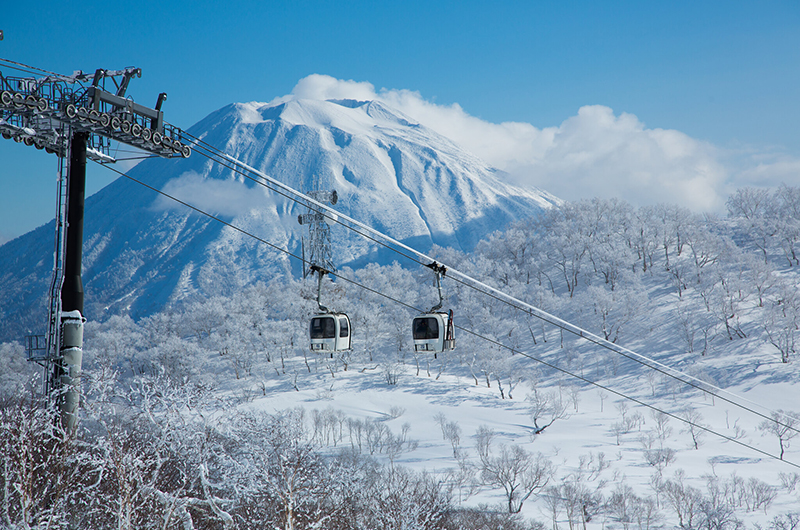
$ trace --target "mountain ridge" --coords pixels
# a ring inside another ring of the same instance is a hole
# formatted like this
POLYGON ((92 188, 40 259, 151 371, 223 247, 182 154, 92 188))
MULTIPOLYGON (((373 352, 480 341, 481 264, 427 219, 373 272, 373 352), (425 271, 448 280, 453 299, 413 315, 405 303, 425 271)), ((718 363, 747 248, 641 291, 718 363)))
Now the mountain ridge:
MULTIPOLYGON (((280 103, 233 103, 213 112, 189 129, 188 133, 300 191, 336 189, 341 199, 335 209, 425 252, 436 244, 468 252, 483 237, 515 220, 536 214, 560 201, 541 190, 519 188, 502 182, 503 174, 435 132, 380 102, 348 100, 294 100, 280 103)), ((88 317, 95 319, 118 313, 140 318, 191 297, 230 293, 250 283, 281 274, 297 274, 300 265, 232 229, 201 216, 121 177, 86 199, 83 275, 88 317)), ((212 162, 196 151, 190 159, 146 160, 128 172, 133 177, 221 217, 244 230, 298 255, 305 228, 295 222, 304 209, 253 183, 226 167, 212 162)), ((51 275, 53 221, 4 245, 0 263, 0 289, 4 308, 0 316, 0 340, 10 340, 37 330, 45 319, 46 295, 51 275)), ((334 257, 338 266, 359 266, 374 260, 385 263, 395 258, 372 243, 333 225, 334 257)))

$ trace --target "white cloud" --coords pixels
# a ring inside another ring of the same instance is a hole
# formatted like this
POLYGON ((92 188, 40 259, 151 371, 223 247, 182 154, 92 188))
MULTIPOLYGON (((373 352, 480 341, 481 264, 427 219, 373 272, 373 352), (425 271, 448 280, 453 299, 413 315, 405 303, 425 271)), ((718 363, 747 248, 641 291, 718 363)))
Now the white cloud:
MULTIPOLYGON (((171 180, 165 185, 162 191, 187 203, 201 210, 217 215, 234 217, 252 209, 264 208, 264 200, 262 195, 255 193, 242 182, 235 180, 207 179, 195 172, 191 171, 183 174, 179 177, 171 180)), ((163 196, 159 196, 154 204, 154 208, 164 210, 185 208, 181 205, 163 196)))
POLYGON ((273 103, 294 99, 335 99, 380 100, 454 141, 490 164, 508 173, 512 182, 537 186, 567 200, 595 197, 618 197, 637 205, 665 202, 676 203, 698 211, 720 211, 731 190, 741 186, 777 186, 782 182, 800 186, 800 160, 789 156, 728 150, 693 138, 679 131, 646 127, 635 115, 627 113, 615 114, 611 108, 595 105, 581 107, 576 115, 568 118, 558 127, 538 128, 531 124, 520 122, 491 123, 470 115, 459 104, 439 105, 424 99, 419 92, 396 89, 376 89, 372 84, 314 74, 299 81, 290 95, 277 99, 273 103))
POLYGON ((788 155, 784 153, 754 152, 738 158, 737 164, 743 168, 732 180, 731 184, 735 187, 750 186, 772 187, 781 182, 795 186, 800 185, 800 159, 788 155))
POLYGON ((675 130, 647 129, 634 115, 624 113, 616 117, 610 108, 602 106, 585 106, 578 110, 578 115, 567 119, 558 127, 544 155, 536 159, 531 158, 511 172, 519 178, 527 178, 537 185, 566 198, 578 194, 582 196, 619 197, 636 204, 663 202, 677 203, 696 210, 719 210, 725 202, 719 191, 728 173, 721 163, 719 150, 707 143, 701 142, 675 130))
POLYGON ((317 74, 312 74, 300 80, 289 95, 276 98, 268 103, 272 105, 295 99, 327 100, 336 99, 353 99, 362 101, 375 100, 377 96, 373 85, 368 82, 358 82, 351 80, 340 80, 330 76, 317 74))

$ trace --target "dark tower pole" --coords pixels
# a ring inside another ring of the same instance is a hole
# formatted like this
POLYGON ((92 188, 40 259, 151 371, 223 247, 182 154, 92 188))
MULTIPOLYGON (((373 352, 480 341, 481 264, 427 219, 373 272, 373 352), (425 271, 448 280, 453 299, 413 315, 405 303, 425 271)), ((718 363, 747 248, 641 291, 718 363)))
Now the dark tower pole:
POLYGON ((64 279, 61 295, 62 301, 60 358, 54 362, 53 371, 54 384, 52 386, 60 412, 62 425, 69 432, 74 432, 77 425, 77 417, 81 393, 80 383, 82 362, 82 353, 84 297, 83 287, 81 278, 86 164, 86 149, 89 132, 80 131, 73 134, 71 141, 68 174, 67 229, 64 265, 64 279))
POLYGON ((64 281, 62 288, 62 311, 84 311, 84 295, 81 276, 82 268, 82 254, 86 167, 86 146, 89 133, 81 131, 73 134, 71 144, 68 174, 69 182, 68 189, 67 230, 65 250, 64 281))

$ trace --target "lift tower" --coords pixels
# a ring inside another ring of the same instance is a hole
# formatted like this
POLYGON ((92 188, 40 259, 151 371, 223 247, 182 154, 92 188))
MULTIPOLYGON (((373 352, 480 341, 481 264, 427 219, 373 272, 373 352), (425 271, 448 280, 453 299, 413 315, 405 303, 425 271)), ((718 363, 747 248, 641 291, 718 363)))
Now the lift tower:
MULTIPOLYGON (((330 228, 322 213, 309 207, 308 213, 298 215, 298 223, 309 227, 309 256, 306 260, 305 244, 303 244, 303 278, 312 273, 312 268, 306 268, 306 261, 312 267, 316 266, 330 272, 336 271, 333 261, 330 228)), ((313 190, 306 192, 308 196, 318 202, 336 205, 338 201, 338 195, 336 191, 313 190)))
MULTIPOLYGON (((84 314, 84 296, 81 274, 86 158, 105 164, 117 161, 110 155, 112 141, 126 144, 161 157, 189 157, 192 149, 185 143, 182 131, 164 121, 161 107, 166 98, 165 92, 159 95, 154 109, 135 103, 125 95, 130 79, 141 76, 141 69, 133 67, 115 71, 99 69, 92 74, 77 71, 70 76, 52 74, 40 77, 6 77, 0 70, 0 136, 56 155, 59 161, 54 266, 50 291, 48 330, 46 335, 26 337, 26 353, 29 361, 38 362, 44 369, 44 391, 58 405, 63 426, 72 432, 76 426, 80 392, 84 314), (64 172, 65 159, 69 165, 64 172)), ((13 61, 0 59, 0 66, 9 64, 33 70, 13 61)))

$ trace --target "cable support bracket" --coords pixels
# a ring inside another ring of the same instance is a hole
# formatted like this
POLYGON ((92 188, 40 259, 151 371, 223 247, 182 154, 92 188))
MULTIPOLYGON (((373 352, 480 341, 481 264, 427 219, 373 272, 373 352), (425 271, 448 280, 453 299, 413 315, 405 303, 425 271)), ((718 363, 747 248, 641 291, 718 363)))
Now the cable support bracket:
POLYGON ((138 148, 163 158, 191 156, 191 148, 186 141, 182 130, 166 122, 161 107, 166 98, 166 92, 159 93, 154 109, 137 103, 125 95, 129 81, 135 76, 141 77, 141 68, 130 67, 122 70, 97 70, 93 75, 78 71, 69 76, 49 75, 45 77, 5 77, 0 71, 0 134, 4 137, 65 157, 68 149, 69 135, 63 132, 67 129, 90 132, 88 157, 104 162, 113 162, 110 152, 112 140, 138 148), (114 93, 105 90, 105 79, 110 79, 114 85, 114 93))

